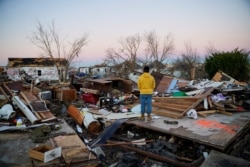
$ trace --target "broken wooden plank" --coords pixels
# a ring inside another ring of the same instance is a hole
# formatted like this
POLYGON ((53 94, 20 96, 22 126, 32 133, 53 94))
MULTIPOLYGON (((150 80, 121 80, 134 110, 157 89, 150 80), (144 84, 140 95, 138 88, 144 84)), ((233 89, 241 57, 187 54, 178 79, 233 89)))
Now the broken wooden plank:
POLYGON ((41 120, 42 119, 38 112, 34 112, 34 115, 38 118, 36 119, 41 120))
MULTIPOLYGON (((203 161, 203 157, 199 157, 199 159, 195 161, 192 162, 196 162, 195 163, 188 163, 178 160, 182 160, 184 159, 176 155, 176 159, 171 158, 166 156, 162 156, 157 154, 151 153, 153 152, 145 151, 143 150, 138 148, 126 145, 117 145, 120 147, 124 149, 126 149, 130 150, 135 151, 135 152, 145 156, 162 162, 166 162, 176 166, 185 167, 190 167, 199 166, 203 161), (197 163, 198 164, 194 164, 196 163, 197 163)), ((112 144, 117 143, 114 141, 110 141, 109 139, 108 143, 112 144)))
POLYGON ((96 159, 96 156, 91 152, 89 150, 85 144, 82 141, 78 135, 70 135, 66 136, 58 136, 52 139, 56 143, 56 145, 62 147, 62 155, 64 159, 67 164, 79 162, 82 162, 96 159))
POLYGON ((207 110, 203 111, 197 111, 198 116, 205 117, 207 117, 207 113, 208 114, 216 113, 218 111, 216 110, 207 110))
POLYGON ((5 92, 11 95, 14 96, 14 92, 16 91, 17 92, 23 90, 23 82, 21 81, 14 81, 10 82, 7 82, 3 83, 4 90, 5 88, 7 92, 5 92))
POLYGON ((216 113, 218 111, 216 110, 206 110, 204 111, 197 111, 197 113, 207 114, 216 113))
POLYGON ((175 112, 160 108, 153 107, 152 113, 155 113, 153 114, 164 116, 173 118, 177 119, 182 118, 182 115, 179 113, 175 112))
POLYGON ((0 96, 2 93, 3 97, 3 98, 0 99, 0 107, 1 107, 5 104, 10 100, 6 93, 4 91, 2 87, 0 85, 0 94, 1 92, 0 96))
POLYGON ((31 108, 32 112, 38 112, 45 111, 49 111, 49 110, 46 105, 44 101, 39 100, 38 97, 34 96, 31 92, 21 91, 20 94, 21 96, 29 106, 31 108))
POLYGON ((194 103, 184 112, 183 113, 183 117, 186 113, 186 112, 190 110, 191 109, 195 108, 198 104, 204 100, 204 98, 208 98, 207 97, 214 89, 215 88, 211 87, 206 90, 205 91, 202 95, 197 95, 200 96, 195 103, 194 103))
POLYGON ((14 94, 14 92, 8 87, 6 83, 3 83, 4 90, 5 89, 9 92, 7 93, 13 96, 14 94))
POLYGON ((180 113, 182 113, 187 107, 185 109, 181 108, 176 107, 178 106, 174 107, 171 107, 167 105, 158 104, 154 104, 154 106, 160 108, 168 110, 173 111, 180 113))
POLYGON ((177 104, 182 104, 186 105, 185 104, 189 105, 196 101, 197 101, 198 98, 196 97, 182 96, 184 97, 153 97, 153 98, 155 101, 156 102, 172 103, 177 104))
POLYGON ((140 141, 135 141, 123 142, 125 141, 121 142, 110 143, 104 144, 99 144, 95 146, 97 147, 102 146, 100 147, 105 146, 111 146, 126 145, 133 145, 140 144, 138 145, 142 144, 146 145, 144 144, 151 142, 155 142, 155 140, 144 140, 140 141))
POLYGON ((213 108, 213 105, 210 95, 208 95, 207 98, 208 103, 209 107, 209 108, 213 108))
POLYGON ((153 109, 153 113, 164 116, 166 116, 174 118, 180 118, 184 116, 189 110, 194 108, 202 102, 214 89, 213 87, 209 88, 206 88, 204 93, 196 96, 190 97, 155 97, 153 98, 155 102, 152 103, 152 106, 156 108, 153 109))
POLYGON ((197 113, 198 116, 206 118, 207 116, 207 114, 201 113, 197 113))
POLYGON ((233 114, 229 112, 221 110, 220 110, 217 112, 227 115, 232 116, 233 114))
POLYGON ((221 71, 217 71, 213 77, 212 80, 217 81, 221 81, 222 79, 222 78, 230 83, 238 82, 238 81, 225 73, 221 71))
POLYGON ((185 109, 193 103, 194 102, 186 102, 182 103, 176 102, 178 103, 173 103, 159 102, 154 102, 153 102, 155 106, 155 104, 158 105, 166 105, 166 104, 170 107, 175 107, 185 109))
POLYGON ((166 103, 158 102, 153 102, 154 104, 153 105, 157 107, 164 106, 165 109, 165 107, 168 108, 179 109, 183 111, 183 110, 188 108, 190 106, 186 104, 185 105, 179 104, 174 104, 168 103, 166 106, 166 103))
POLYGON ((21 96, 25 101, 32 111, 39 121, 43 122, 52 121, 50 120, 55 120, 56 118, 50 111, 47 107, 44 101, 42 101, 37 97, 30 92, 25 91, 21 91, 20 94, 21 96))

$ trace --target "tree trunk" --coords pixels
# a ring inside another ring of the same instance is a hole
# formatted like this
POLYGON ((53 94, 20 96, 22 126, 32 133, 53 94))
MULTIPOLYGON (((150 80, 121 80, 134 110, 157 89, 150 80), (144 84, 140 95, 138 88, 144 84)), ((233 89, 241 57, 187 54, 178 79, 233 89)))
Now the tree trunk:
POLYGON ((194 67, 190 69, 190 79, 193 80, 195 79, 195 68, 194 67))

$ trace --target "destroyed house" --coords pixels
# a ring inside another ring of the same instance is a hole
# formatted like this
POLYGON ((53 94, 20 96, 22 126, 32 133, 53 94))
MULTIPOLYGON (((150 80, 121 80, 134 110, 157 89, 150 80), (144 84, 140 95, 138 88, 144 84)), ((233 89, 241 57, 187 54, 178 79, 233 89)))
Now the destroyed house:
MULTIPOLYGON (((65 66, 67 62, 67 60, 63 58, 58 58, 54 59, 50 58, 8 58, 8 66, 7 73, 10 79, 14 80, 18 80, 22 79, 24 73, 34 79, 47 80, 58 80, 59 76, 58 77, 58 73, 55 62, 56 63, 60 65, 59 66, 63 69, 65 66)), ((62 70, 58 72, 60 73, 64 71, 62 70)))
POLYGON ((21 81, 3 82, 0 86, 0 123, 0 155, 0 166, 35 166, 39 167, 62 166, 80 167, 85 166, 97 167, 102 166, 160 166, 183 167, 249 167, 250 118, 249 91, 241 82, 228 87, 228 83, 233 84, 235 79, 222 72, 218 73, 213 77, 214 81, 206 80, 198 82, 189 81, 152 72, 156 82, 156 91, 152 98, 152 120, 147 116, 141 119, 141 110, 139 98, 130 93, 132 81, 114 77, 108 77, 99 79, 85 78, 81 80, 77 79, 77 88, 72 88, 76 84, 62 83, 53 83, 49 85, 43 83, 33 86, 21 81), (93 96, 86 96, 92 94, 96 95, 101 91, 105 93, 97 99, 93 96), (226 76, 230 77, 229 81, 220 80, 226 76), (54 93, 55 98, 51 99, 54 93), (46 87, 46 91, 42 90, 46 87))
POLYGON ((92 75, 96 77, 99 76, 99 77, 102 76, 108 75, 112 73, 113 71, 113 70, 110 66, 102 65, 94 65, 96 66, 88 67, 79 67, 79 71, 88 75, 92 75))

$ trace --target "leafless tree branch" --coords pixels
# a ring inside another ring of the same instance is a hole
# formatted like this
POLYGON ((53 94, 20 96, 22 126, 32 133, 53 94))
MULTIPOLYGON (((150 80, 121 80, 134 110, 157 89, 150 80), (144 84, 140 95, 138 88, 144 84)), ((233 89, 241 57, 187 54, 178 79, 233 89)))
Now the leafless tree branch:
POLYGON ((135 34, 124 39, 125 38, 122 38, 118 41, 121 47, 117 50, 110 48, 106 50, 106 55, 104 60, 105 62, 117 67, 116 71, 119 71, 119 73, 124 73, 126 70, 126 73, 127 73, 134 70, 136 63, 137 58, 138 56, 137 54, 141 44, 141 38, 139 34, 135 34), (122 64, 123 62, 123 66, 121 68, 120 64, 122 64), (125 67, 126 69, 125 71, 124 69, 125 67))
POLYGON ((145 34, 146 45, 146 54, 149 55, 149 58, 151 62, 155 64, 155 68, 157 72, 160 72, 160 68, 158 65, 158 63, 163 63, 169 58, 170 54, 172 54, 175 48, 174 45, 173 39, 170 33, 169 35, 168 35, 164 37, 164 40, 161 47, 161 41, 155 31, 151 31, 145 34))
POLYGON ((63 40, 60 40, 60 36, 58 31, 56 30, 54 22, 52 20, 51 26, 46 27, 41 24, 39 20, 36 27, 36 30, 29 38, 31 42, 39 48, 41 49, 44 54, 44 57, 48 57, 53 59, 54 61, 59 74, 60 74, 59 78, 59 82, 66 81, 69 67, 71 62, 80 54, 81 50, 87 43, 87 35, 85 35, 75 40, 71 43, 67 43, 69 44, 66 46, 70 46, 68 51, 66 51, 66 47, 64 45, 63 40), (65 59, 67 63, 62 64, 60 58, 64 58, 65 59), (64 70, 64 73, 61 72, 64 70))

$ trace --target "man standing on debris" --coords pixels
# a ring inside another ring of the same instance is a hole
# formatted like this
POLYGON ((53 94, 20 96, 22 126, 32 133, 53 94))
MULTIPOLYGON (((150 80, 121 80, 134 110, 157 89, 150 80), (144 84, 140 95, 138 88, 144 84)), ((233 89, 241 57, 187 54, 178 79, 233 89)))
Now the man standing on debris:
POLYGON ((145 118, 144 114, 147 113, 147 120, 150 121, 152 120, 151 116, 152 108, 152 97, 153 91, 155 87, 155 80, 153 76, 149 73, 149 67, 147 66, 146 65, 143 69, 143 73, 138 79, 138 85, 137 85, 140 92, 140 97, 141 111, 141 115, 140 119, 143 120, 145 120, 145 118))

